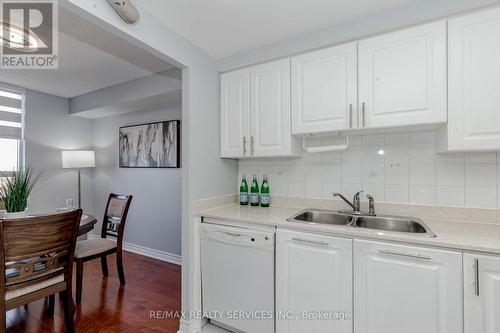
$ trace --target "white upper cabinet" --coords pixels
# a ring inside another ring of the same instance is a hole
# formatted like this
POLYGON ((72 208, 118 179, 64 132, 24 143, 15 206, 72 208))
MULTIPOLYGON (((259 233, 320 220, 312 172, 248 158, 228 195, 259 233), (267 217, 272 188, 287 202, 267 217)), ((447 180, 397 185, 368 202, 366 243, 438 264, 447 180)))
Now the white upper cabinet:
POLYGON ((464 287, 465 291, 464 298, 465 306, 464 319, 465 333, 495 333, 500 332, 500 313, 498 307, 500 303, 500 258, 491 256, 480 255, 464 254, 464 287))
POLYGON ((449 20, 449 120, 447 138, 448 150, 472 151, 477 150, 500 150, 500 96, 498 92, 500 84, 500 7, 455 18, 449 20))
POLYGON ((280 156, 294 156, 300 154, 299 140, 291 136, 290 105, 290 59, 286 59, 227 73, 221 75, 221 157, 234 158, 280 156))
POLYGON ((241 157, 249 154, 248 146, 250 138, 250 106, 249 102, 250 94, 250 69, 244 69, 227 73, 221 75, 220 84, 221 93, 220 97, 221 117, 221 157, 241 157))
MULTIPOLYGON (((462 253, 450 251, 378 242, 354 240, 354 332, 360 333, 463 333, 463 301, 462 272, 462 253)), ((475 331, 469 333, 480 333, 475 331)))
POLYGON ((280 156, 297 156, 301 153, 300 140, 292 136, 369 129, 373 132, 389 128, 406 127, 425 128, 441 126, 438 145, 438 151, 500 151, 500 99, 497 92, 500 82, 500 6, 448 19, 403 29, 377 36, 243 69, 221 75, 221 156, 230 158, 280 156))
POLYGON ((276 249, 276 309, 278 314, 289 313, 291 318, 297 316, 297 319, 284 317, 276 319, 276 333, 352 333, 352 317, 344 319, 316 319, 303 317, 303 311, 329 313, 343 312, 351 315, 352 311, 352 240, 343 238, 311 234, 299 232, 278 230, 277 234, 276 249))
POLYGON ((268 156, 286 156, 292 154, 291 149, 292 142, 290 122, 290 59, 281 60, 251 67, 250 72, 251 90, 251 126, 250 149, 251 155, 263 157, 268 156))
POLYGON ((447 100, 446 21, 440 21, 433 23, 427 24, 393 32, 360 41, 358 45, 359 75, 359 95, 360 127, 388 127, 420 125, 438 123, 445 123, 447 119, 447 100))
POLYGON ((348 129, 356 127, 357 101, 357 42, 345 44, 300 55, 292 58, 292 134, 303 134, 335 131, 348 129))

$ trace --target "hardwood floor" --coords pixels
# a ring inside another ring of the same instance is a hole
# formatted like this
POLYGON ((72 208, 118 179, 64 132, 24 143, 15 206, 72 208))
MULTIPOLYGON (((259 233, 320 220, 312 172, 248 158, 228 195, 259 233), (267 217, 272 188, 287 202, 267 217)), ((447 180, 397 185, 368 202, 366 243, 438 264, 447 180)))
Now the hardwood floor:
MULTIPOLYGON (((75 326, 76 332, 109 333, 113 332, 134 333, 176 333, 179 325, 179 319, 150 319, 150 311, 180 311, 181 289, 181 266, 160 261, 124 251, 124 264, 127 284, 121 288, 116 270, 115 256, 108 257, 109 275, 108 279, 103 279, 99 260, 85 263, 84 268, 83 293, 81 305, 77 305, 75 316, 75 326)), ((7 333, 65 333, 62 304, 57 296, 54 318, 48 318, 46 301, 42 300, 30 304, 26 307, 12 310, 7 313, 7 333)))

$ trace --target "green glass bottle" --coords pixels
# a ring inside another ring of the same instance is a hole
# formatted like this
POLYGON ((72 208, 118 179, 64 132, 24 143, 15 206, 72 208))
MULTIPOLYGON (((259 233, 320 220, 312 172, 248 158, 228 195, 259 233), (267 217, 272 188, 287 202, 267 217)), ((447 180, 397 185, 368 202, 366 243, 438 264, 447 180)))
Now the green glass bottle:
POLYGON ((269 207, 270 203, 270 190, 267 176, 265 175, 263 175, 263 181, 261 186, 260 195, 260 203, 261 207, 269 207))
POLYGON ((240 204, 243 205, 248 205, 249 201, 249 191, 247 182, 246 177, 246 175, 242 175, 242 179, 240 187, 240 204))
POLYGON ((250 205, 253 206, 259 206, 259 187, 256 175, 253 175, 253 179, 250 191, 250 205))

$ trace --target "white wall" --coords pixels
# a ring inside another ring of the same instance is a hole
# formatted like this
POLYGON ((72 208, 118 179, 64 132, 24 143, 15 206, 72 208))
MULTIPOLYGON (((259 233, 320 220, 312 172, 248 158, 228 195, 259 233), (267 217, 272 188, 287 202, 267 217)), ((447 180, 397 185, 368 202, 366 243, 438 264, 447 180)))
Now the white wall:
MULTIPOLYGON (((94 180, 94 205, 97 216, 101 219, 104 213, 106 203, 109 193, 131 194, 134 196, 125 229, 125 242, 179 256, 181 255, 181 221, 182 169, 138 169, 119 168, 118 135, 119 127, 156 121, 175 120, 180 120, 182 115, 180 100, 178 106, 163 110, 141 111, 94 120, 94 145, 96 152, 96 166, 94 180)), ((100 232, 100 225, 95 228, 96 233, 100 232)))
MULTIPOLYGON (((27 90, 25 100, 25 149, 26 165, 34 167, 36 172, 44 172, 43 176, 35 188, 30 199, 30 212, 34 213, 52 211, 60 207, 64 207, 66 198, 77 199, 77 174, 75 170, 62 169, 61 150, 92 149, 93 143, 92 121, 75 117, 68 116, 69 106, 67 99, 34 91, 27 90)), ((89 169, 82 172, 82 206, 86 212, 93 213, 93 199, 92 184, 93 170, 89 169)))
POLYGON ((344 152, 332 152, 313 154, 305 154, 302 158, 286 159, 240 160, 239 165, 240 178, 244 172, 249 177, 253 174, 268 174, 272 195, 296 197, 322 198, 330 199, 333 192, 341 192, 349 198, 357 191, 362 190, 372 194, 376 201, 474 208, 500 208, 500 154, 495 153, 445 154, 436 154, 436 131, 350 137, 348 150, 344 152))

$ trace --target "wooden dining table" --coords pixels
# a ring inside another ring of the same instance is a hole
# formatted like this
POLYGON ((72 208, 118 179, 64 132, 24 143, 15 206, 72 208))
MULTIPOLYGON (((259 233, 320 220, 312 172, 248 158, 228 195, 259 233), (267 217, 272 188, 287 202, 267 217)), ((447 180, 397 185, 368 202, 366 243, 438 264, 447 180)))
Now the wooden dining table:
MULTIPOLYGON (((87 214, 83 213, 81 218, 77 235, 79 237, 84 235, 88 233, 93 230, 94 227, 97 222, 97 220, 94 216, 87 214)), ((47 214, 34 214, 32 215, 28 215, 31 216, 42 216, 47 214)))
POLYGON ((87 214, 84 213, 82 216, 79 227, 77 236, 82 236, 88 233, 93 230, 94 227, 97 222, 97 220, 94 216, 87 214))

